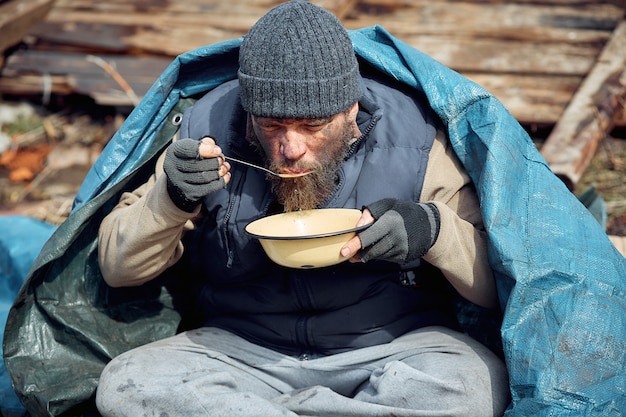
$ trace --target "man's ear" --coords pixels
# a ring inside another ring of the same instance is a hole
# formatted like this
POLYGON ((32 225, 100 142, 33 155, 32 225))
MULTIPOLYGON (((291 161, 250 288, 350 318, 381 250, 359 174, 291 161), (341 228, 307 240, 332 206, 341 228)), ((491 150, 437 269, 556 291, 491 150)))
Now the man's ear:
POLYGON ((251 143, 254 143, 254 133, 253 128, 252 117, 250 113, 247 114, 246 123, 246 140, 251 143))
POLYGON ((359 110, 359 106, 358 102, 355 102, 349 109, 348 107, 347 113, 350 121, 354 122, 355 120, 356 122, 357 115, 359 110))
POLYGON ((361 133, 356 121, 359 109, 359 107, 358 102, 355 102, 346 112, 348 121, 352 124, 353 130, 353 137, 358 139, 361 135, 361 133))

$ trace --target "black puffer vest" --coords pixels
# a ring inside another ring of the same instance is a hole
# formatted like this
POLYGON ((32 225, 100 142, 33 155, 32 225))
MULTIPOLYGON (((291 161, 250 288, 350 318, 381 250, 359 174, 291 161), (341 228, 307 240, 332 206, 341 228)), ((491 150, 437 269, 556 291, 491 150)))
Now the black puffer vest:
MULTIPOLYGON (((265 215, 274 197, 262 172, 233 163, 231 181, 225 189, 210 195, 205 199, 206 219, 198 229, 185 237, 185 264, 187 273, 199 281, 197 314, 201 324, 227 329, 261 345, 290 354, 329 354, 387 342, 411 330, 430 325, 457 326, 449 305, 447 281, 430 265, 417 263, 402 266, 382 261, 356 265, 348 262, 328 268, 299 270, 281 267, 269 260, 257 241, 246 236, 244 229, 248 223, 265 215)), ((358 208, 385 197, 419 201, 429 152, 435 136, 435 119, 418 98, 370 79, 363 79, 364 96, 360 103, 359 123, 363 136, 354 146, 340 170, 337 190, 324 206, 358 208)), ((181 129, 181 137, 200 138, 207 135, 217 139, 225 154, 260 163, 260 159, 245 140, 246 116, 239 103, 238 81, 231 81, 211 91, 186 112, 181 129)))

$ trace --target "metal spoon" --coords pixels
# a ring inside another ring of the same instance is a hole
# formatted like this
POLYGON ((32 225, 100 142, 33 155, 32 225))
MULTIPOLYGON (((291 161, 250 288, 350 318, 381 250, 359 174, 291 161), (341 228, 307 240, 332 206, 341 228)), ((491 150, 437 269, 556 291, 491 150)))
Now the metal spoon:
POLYGON ((309 174, 313 171, 309 171, 300 173, 288 174, 275 172, 263 167, 241 160, 228 156, 222 155, 223 158, 255 168, 256 168, 272 175, 277 176, 283 178, 294 178, 304 176, 309 174))

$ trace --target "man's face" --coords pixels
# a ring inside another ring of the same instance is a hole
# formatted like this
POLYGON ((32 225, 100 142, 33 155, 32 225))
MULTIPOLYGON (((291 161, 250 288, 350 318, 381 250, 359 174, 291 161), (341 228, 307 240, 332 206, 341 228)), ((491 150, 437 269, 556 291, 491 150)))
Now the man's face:
POLYGON ((252 140, 258 144, 263 152, 267 167, 275 172, 288 173, 298 173, 304 171, 312 171, 309 175, 290 179, 270 177, 273 189, 279 201, 287 211, 303 210, 317 208, 332 194, 336 187, 337 172, 342 164, 351 141, 360 134, 355 122, 358 106, 356 104, 346 111, 327 118, 317 119, 281 119, 251 116, 252 140))

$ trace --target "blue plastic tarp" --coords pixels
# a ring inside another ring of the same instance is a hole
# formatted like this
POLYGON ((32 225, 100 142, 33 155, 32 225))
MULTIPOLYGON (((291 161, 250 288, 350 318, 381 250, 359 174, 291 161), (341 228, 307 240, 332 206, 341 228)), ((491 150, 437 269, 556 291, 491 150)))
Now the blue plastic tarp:
MULTIPOLYGON (((4 332, 5 323, 11 306, 31 267, 36 257, 45 243, 57 227, 26 216, 12 215, 10 216, 0 216, 0 335, 4 332)), ((12 388, 4 363, 0 363, 0 416, 21 415, 25 410, 12 388)), ((3 350, 0 346, 0 355, 3 350)))
MULTIPOLYGON (((350 32, 359 61, 424 93, 445 125, 453 147, 476 186, 489 239, 490 262, 495 272, 504 318, 501 330, 503 349, 509 371, 512 402, 505 416, 621 416, 626 408, 626 260, 612 245, 600 224, 552 172, 522 127, 494 96, 476 84, 387 33, 379 26, 350 32)), ((151 335, 120 343, 130 333, 160 320, 169 305, 166 299, 160 305, 159 314, 136 315, 134 322, 119 320, 110 304, 100 306, 93 294, 111 296, 113 290, 100 288, 97 278, 97 268, 93 266, 96 234, 88 228, 110 209, 111 194, 130 177, 138 176, 142 168, 166 144, 160 133, 175 107, 184 100, 236 77, 238 48, 241 38, 191 51, 175 59, 113 138, 88 175, 77 196, 72 214, 42 251, 10 314, 5 335, 5 359, 19 395, 30 410, 48 409, 60 413, 75 402, 88 401, 97 383, 98 372, 108 358, 131 346, 175 331, 175 325, 149 328, 151 335), (25 351, 18 341, 47 334, 52 340, 47 347, 61 351, 70 332, 76 345, 85 347, 81 354, 70 357, 84 365, 84 382, 79 393, 53 381, 36 382, 47 371, 63 372, 57 356, 25 351), (77 316, 61 309, 64 299, 56 288, 82 287, 71 296, 75 305, 90 313, 77 316), (60 335, 51 323, 72 328, 60 335), (108 339, 89 326, 108 330, 108 339), (50 330, 35 332, 33 323, 50 330)))

